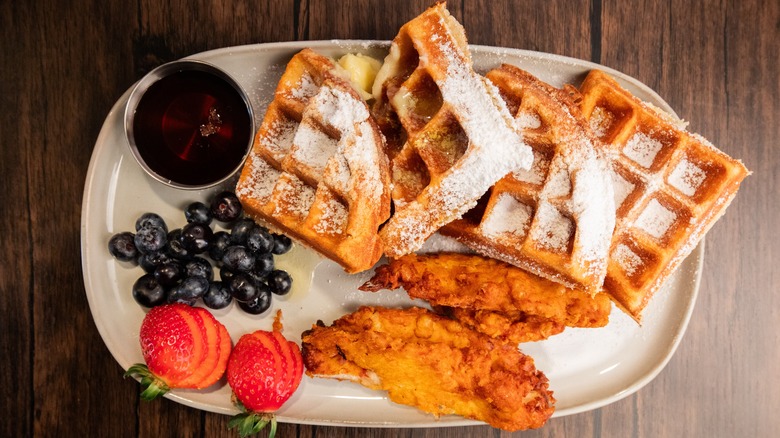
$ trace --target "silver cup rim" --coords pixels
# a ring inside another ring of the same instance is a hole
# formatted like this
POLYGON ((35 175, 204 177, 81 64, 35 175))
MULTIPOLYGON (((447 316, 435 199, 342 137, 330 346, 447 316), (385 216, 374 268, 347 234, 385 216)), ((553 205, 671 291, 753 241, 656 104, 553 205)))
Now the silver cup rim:
POLYGON ((141 78, 133 87, 124 108, 124 130, 127 143, 135 160, 144 171, 148 175, 158 182, 173 188, 187 190, 200 190, 210 188, 221 184, 233 177, 243 166, 251 150, 255 128, 254 112, 248 94, 238 81, 224 70, 210 63, 194 59, 182 59, 163 64, 155 68, 141 78), (137 107, 145 93, 154 83, 172 74, 184 71, 198 71, 211 74, 225 81, 238 93, 245 105, 250 123, 250 134, 244 155, 236 167, 223 177, 215 181, 196 185, 179 183, 161 175, 150 168, 141 155, 135 140, 133 125, 137 107))

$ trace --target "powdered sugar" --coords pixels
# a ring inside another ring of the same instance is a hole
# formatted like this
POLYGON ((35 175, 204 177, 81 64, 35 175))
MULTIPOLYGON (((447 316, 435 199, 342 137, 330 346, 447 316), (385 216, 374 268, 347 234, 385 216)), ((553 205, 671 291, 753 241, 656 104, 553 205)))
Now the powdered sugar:
POLYGON ((243 180, 237 185, 236 192, 241 197, 254 199, 261 203, 265 203, 269 202, 275 186, 281 174, 281 172, 273 168, 263 159, 256 157, 251 161, 250 174, 250 178, 243 180))
POLYGON ((538 129, 541 125, 541 120, 537 114, 530 112, 520 112, 516 117, 515 121, 516 129, 520 130, 527 129, 538 129))
POLYGON ((306 102, 317 93, 318 87, 311 76, 308 72, 303 72, 299 79, 299 82, 289 90, 289 97, 290 97, 301 102, 306 102))
POLYGON ((292 147, 294 137, 298 124, 295 120, 288 119, 280 114, 279 118, 273 121, 267 131, 267 135, 264 135, 260 140, 261 147, 265 148, 277 162, 280 162, 292 147))
MULTIPOLYGON (((472 70, 468 53, 464 53, 455 44, 455 39, 462 34, 451 35, 453 39, 442 39, 433 44, 416 44, 420 67, 429 70, 441 93, 445 110, 451 110, 458 121, 470 142, 464 156, 442 175, 437 186, 427 186, 418 198, 398 209, 383 230, 383 235, 393 239, 387 253, 397 256, 417 250, 421 247, 425 239, 440 227, 458 217, 474 206, 476 202, 498 179, 517 169, 529 169, 533 159, 531 148, 524 143, 514 128, 515 123, 496 87, 478 75, 472 70), (424 215, 427 220, 421 220, 424 215)), ((450 33, 459 30, 449 28, 443 17, 439 24, 450 33)))
POLYGON ((610 174, 613 185, 614 195, 614 203, 616 208, 620 208, 625 200, 628 196, 635 188, 634 184, 627 180, 616 171, 611 169, 610 174))
POLYGON ((348 213, 346 207, 332 197, 330 197, 319 206, 322 210, 322 215, 320 219, 313 227, 314 231, 321 234, 335 235, 342 234, 347 223, 348 213))
POLYGON ((633 251, 627 246, 623 244, 617 244, 612 254, 612 258, 616 261, 628 276, 634 275, 636 271, 643 263, 642 258, 633 251))
POLYGON ((292 157, 301 164, 310 168, 313 175, 321 175, 329 157, 335 152, 338 144, 337 140, 330 137, 311 121, 304 118, 304 119, 294 137, 293 146, 291 153, 292 157))
POLYGON ((661 239, 677 218, 676 214, 662 205, 657 199, 651 199, 645 207, 637 219, 634 225, 657 239, 661 239))
POLYGON ((532 207, 517 201, 515 198, 508 194, 504 193, 499 195, 495 203, 490 211, 486 212, 486 216, 480 226, 481 231, 487 236, 492 237, 497 237, 505 233, 509 233, 518 238, 523 238, 527 233, 533 212, 532 207))
POLYGON ((276 184, 276 198, 282 202, 276 202, 275 216, 292 215, 303 221, 306 217, 315 199, 315 189, 307 185, 302 181, 291 174, 284 173, 276 184))
POLYGON ((356 123, 362 122, 370 116, 367 108, 363 101, 357 99, 346 91, 333 87, 322 87, 313 100, 311 106, 319 113, 321 121, 331 125, 341 132, 351 131, 356 123))
POLYGON ((667 181, 669 184, 688 196, 694 196, 698 188, 706 178, 706 174, 705 171, 686 159, 682 159, 669 175, 667 181))
POLYGON ((574 226, 571 220, 563 215, 553 206, 547 202, 542 202, 538 205, 534 225, 531 230, 531 239, 543 248, 557 252, 563 252, 567 251, 570 240, 574 230, 574 226))
POLYGON ((663 146, 661 142, 640 131, 635 133, 632 137, 630 137, 623 148, 623 153, 629 158, 638 164, 646 168, 651 168, 656 156, 663 146))
POLYGON ((537 151, 534 151, 534 160, 530 170, 522 169, 516 169, 512 174, 513 177, 519 181, 521 181, 536 185, 541 185, 544 181, 551 161, 543 154, 537 151))
POLYGON ((589 121, 590 127, 593 132, 597 137, 602 138, 606 136, 615 118, 614 114, 602 107, 596 106, 593 110, 589 121))

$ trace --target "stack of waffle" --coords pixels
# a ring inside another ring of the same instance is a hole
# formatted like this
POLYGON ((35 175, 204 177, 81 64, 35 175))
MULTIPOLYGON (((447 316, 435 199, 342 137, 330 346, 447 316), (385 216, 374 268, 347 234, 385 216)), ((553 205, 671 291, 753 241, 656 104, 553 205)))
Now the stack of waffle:
POLYGON ((436 231, 454 238, 483 256, 500 260, 530 273, 528 280, 595 295, 603 291, 637 321, 648 301, 728 206, 748 172, 740 161, 732 159, 658 109, 637 99, 601 70, 591 72, 580 87, 554 88, 515 66, 503 65, 481 76, 474 71, 463 28, 440 2, 401 27, 373 84, 373 97, 357 89, 335 62, 305 49, 291 60, 279 84, 236 190, 251 215, 289 234, 342 265, 349 273, 371 269, 383 253, 393 260, 416 251, 436 231))

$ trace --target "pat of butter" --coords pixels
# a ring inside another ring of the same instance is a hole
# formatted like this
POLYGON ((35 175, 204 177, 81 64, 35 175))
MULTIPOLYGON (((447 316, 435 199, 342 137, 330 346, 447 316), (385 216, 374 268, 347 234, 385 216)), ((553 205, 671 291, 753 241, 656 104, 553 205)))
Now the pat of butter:
POLYGON ((341 57, 338 61, 339 65, 347 72, 350 80, 353 84, 361 93, 365 99, 370 98, 370 95, 376 75, 381 66, 381 62, 371 57, 360 54, 348 54, 341 57))

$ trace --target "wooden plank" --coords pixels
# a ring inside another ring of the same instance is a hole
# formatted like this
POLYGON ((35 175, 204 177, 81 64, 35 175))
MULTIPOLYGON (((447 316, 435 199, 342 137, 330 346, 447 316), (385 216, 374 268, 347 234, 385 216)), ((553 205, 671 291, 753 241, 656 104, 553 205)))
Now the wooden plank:
POLYGON ((558 54, 587 60, 591 59, 589 8, 589 2, 544 1, 544 0, 518 2, 509 0, 495 1, 482 0, 464 2, 463 21, 470 43, 524 49, 558 54))
POLYGON ((36 119, 35 115, 42 102, 39 77, 30 76, 36 62, 26 54, 36 46, 32 35, 35 22, 23 6, 12 2, 3 2, 0 6, 0 65, 0 106, 0 136, 5 144, 0 150, 0 202, 3 206, 0 216, 0 227, 7 232, 0 241, 0 250, 4 259, 0 266, 0 355, 4 370, 0 375, 0 412, 4 413, 5 420, 0 423, 0 436, 31 436, 33 427, 33 375, 32 363, 33 287, 32 264, 34 256, 33 242, 29 239, 35 225, 30 222, 30 191, 28 187, 28 171, 35 143, 41 140, 41 134, 34 125, 36 119))
POLYGON ((325 0, 308 0, 308 33, 305 39, 314 40, 347 39, 366 39, 391 40, 402 25, 426 9, 432 2, 424 0, 417 0, 405 2, 348 0, 336 2, 325 0))
POLYGON ((30 356, 21 345, 19 351, 28 356, 21 363, 32 376, 27 397, 33 397, 25 408, 32 417, 30 433, 16 436, 73 435, 84 436, 105 431, 120 437, 123 431, 132 431, 135 423, 132 413, 134 400, 114 389, 121 387, 120 370, 107 353, 89 315, 80 267, 79 224, 83 179, 98 130, 119 89, 116 81, 124 77, 120 59, 130 59, 129 45, 114 44, 128 34, 127 22, 120 18, 124 12, 120 6, 83 5, 84 9, 71 6, 33 2, 20 7, 14 26, 25 26, 23 39, 9 41, 18 46, 3 53, 19 53, 15 66, 19 71, 19 103, 25 114, 21 124, 5 125, 20 128, 20 145, 27 156, 20 164, 16 185, 28 192, 25 201, 29 209, 25 217, 30 228, 25 235, 32 247, 30 264, 20 266, 21 283, 29 287, 23 294, 31 303, 30 320, 26 321, 25 332, 31 334, 30 344, 35 349, 30 356), (106 20, 97 19, 86 10, 97 10, 106 20), (107 381, 117 382, 106 387, 100 384, 107 381), (86 416, 90 411, 101 414, 86 416))

